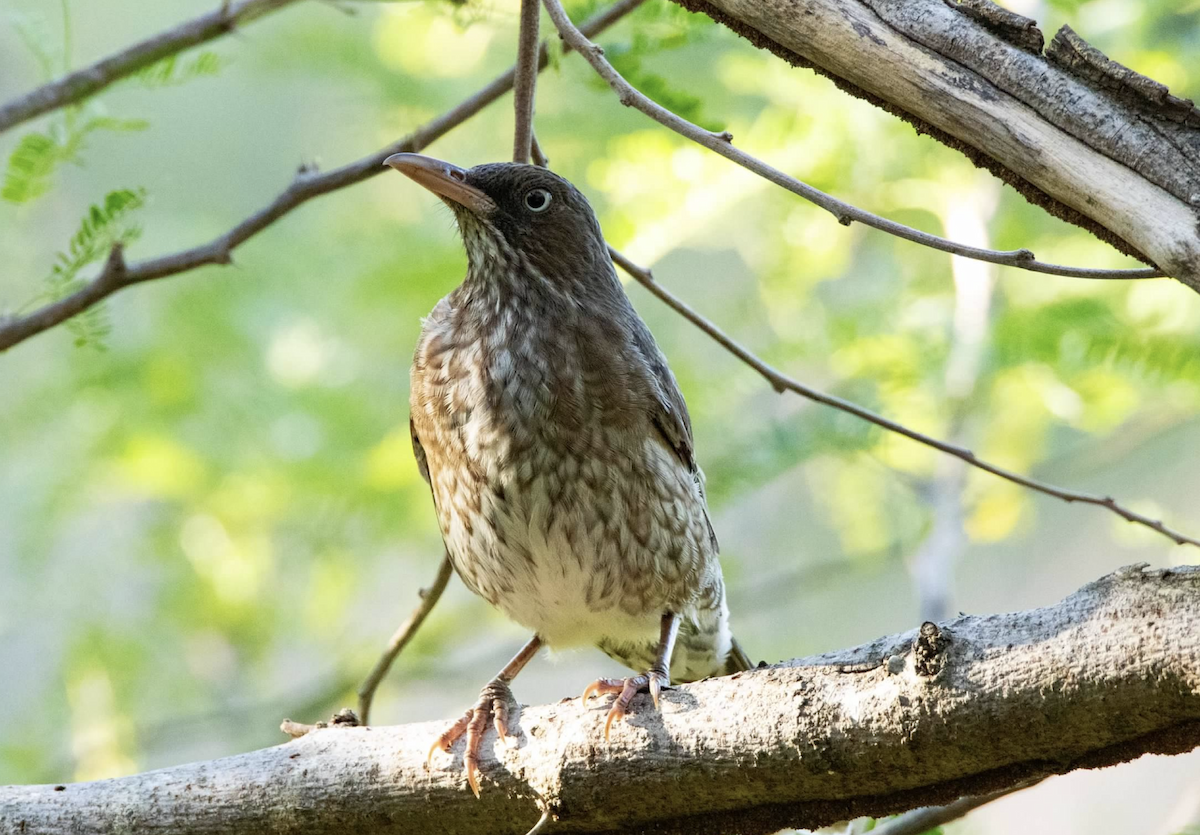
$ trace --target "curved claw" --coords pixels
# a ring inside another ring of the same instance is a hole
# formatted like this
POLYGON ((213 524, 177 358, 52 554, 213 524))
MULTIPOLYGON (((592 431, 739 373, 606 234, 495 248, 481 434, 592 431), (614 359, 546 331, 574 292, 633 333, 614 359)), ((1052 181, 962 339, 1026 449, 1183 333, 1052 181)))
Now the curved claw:
POLYGON ((666 675, 658 671, 653 670, 646 674, 630 677, 622 680, 612 679, 598 679, 586 688, 581 698, 585 707, 592 695, 615 693, 618 694, 607 715, 604 728, 604 735, 606 742, 610 740, 611 728, 614 722, 620 720, 625 716, 634 697, 639 692, 649 690, 656 710, 660 709, 660 699, 662 691, 670 688, 670 682, 666 675))
POLYGON ((614 721, 624 716, 625 710, 618 710, 616 704, 611 708, 607 715, 604 728, 604 738, 606 743, 610 741, 610 729, 614 721))
POLYGON ((437 750, 450 752, 454 744, 465 734, 466 740, 464 755, 464 763, 467 781, 475 797, 480 798, 479 751, 485 730, 490 722, 496 730, 499 738, 507 747, 509 738, 508 729, 510 691, 504 682, 494 680, 484 688, 477 703, 448 729, 436 739, 430 748, 427 757, 427 765, 437 750))
POLYGON ((499 699, 494 699, 492 704, 493 720, 493 724, 500 742, 507 748, 510 746, 510 737, 508 733, 508 706, 505 700, 499 699))
POLYGON ((481 796, 480 794, 479 773, 478 762, 476 756, 472 754, 468 754, 464 756, 464 762, 467 781, 473 793, 478 800, 481 796))
POLYGON ((581 697, 582 705, 586 708, 590 698, 597 695, 601 696, 613 693, 621 693, 625 685, 625 680, 600 678, 588 685, 581 697))

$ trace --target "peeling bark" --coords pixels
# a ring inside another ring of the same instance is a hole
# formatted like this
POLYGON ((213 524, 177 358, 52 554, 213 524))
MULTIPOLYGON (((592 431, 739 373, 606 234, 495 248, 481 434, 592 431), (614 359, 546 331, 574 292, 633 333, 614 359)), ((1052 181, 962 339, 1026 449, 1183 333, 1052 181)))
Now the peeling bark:
POLYGON ((770 833, 784 827, 814 827, 861 814, 885 814, 1012 786, 1031 777, 1117 763, 1148 753, 1181 753, 1200 745, 1200 567, 1151 572, 1135 565, 1094 582, 1055 606, 1015 614, 964 616, 847 650, 684 686, 666 694, 662 717, 649 710, 648 698, 635 702, 631 721, 616 728, 610 745, 603 742, 604 706, 583 710, 576 699, 521 710, 516 747, 504 749, 490 732, 484 746, 482 801, 471 796, 462 777, 461 749, 426 768, 425 755, 442 722, 395 727, 322 729, 275 748, 123 778, 73 785, 0 788, 0 831, 43 835, 167 831, 175 835, 229 833, 525 833, 546 808, 557 818, 553 832, 770 833))
POLYGON ((1171 95, 1166 87, 1108 59, 1065 26, 1043 54, 1043 37, 1035 22, 1004 10, 985 0, 742 0, 674 0, 689 9, 706 13, 776 55, 829 76, 842 88, 895 113, 1004 179, 1031 201, 1055 215, 1083 227, 1120 250, 1152 263, 1200 293, 1200 112, 1190 102, 1171 95))

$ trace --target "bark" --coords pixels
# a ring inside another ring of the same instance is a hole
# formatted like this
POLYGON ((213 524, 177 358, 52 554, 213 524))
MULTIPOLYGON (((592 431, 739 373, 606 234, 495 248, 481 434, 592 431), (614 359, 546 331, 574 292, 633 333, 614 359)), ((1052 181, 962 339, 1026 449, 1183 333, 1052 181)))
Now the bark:
POLYGON ((997 174, 1033 202, 1200 290, 1200 109, 1170 94, 1166 87, 1111 61, 1065 26, 1043 52, 1043 36, 1034 22, 983 0, 767 0, 676 0, 681 6, 707 14, 781 57, 829 76, 844 89, 898 115, 997 174))
POLYGON ((484 745, 482 801, 469 794, 462 776, 461 747, 426 768, 424 755, 444 723, 372 728, 328 728, 280 746, 224 759, 86 784, 0 788, 0 831, 41 835, 166 831, 173 833, 525 833, 546 808, 557 818, 553 832, 769 833, 784 827, 813 827, 860 814, 885 814, 1010 787, 1030 778, 1121 762, 1148 753, 1180 753, 1200 745, 1200 567, 1151 572, 1135 565, 1094 582, 1055 606, 1014 614, 960 617, 852 649, 681 687, 666 694, 662 717, 637 700, 631 722, 615 728, 611 744, 602 742, 603 705, 584 710, 576 699, 521 711, 515 746, 503 749, 490 731, 484 745))

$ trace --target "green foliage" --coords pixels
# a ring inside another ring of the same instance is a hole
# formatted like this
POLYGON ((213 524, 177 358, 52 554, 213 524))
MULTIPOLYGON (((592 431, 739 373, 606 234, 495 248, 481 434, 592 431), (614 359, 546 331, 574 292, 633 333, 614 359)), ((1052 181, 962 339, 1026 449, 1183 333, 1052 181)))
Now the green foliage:
MULTIPOLYGON (((47 290, 44 298, 52 301, 63 298, 78 290, 84 281, 78 275, 83 268, 106 257, 115 244, 126 245, 137 239, 141 233, 141 227, 130 222, 130 215, 145 204, 145 189, 127 190, 110 191, 102 205, 92 205, 72 237, 66 250, 56 253, 56 260, 46 281, 47 290)), ((106 308, 97 304, 65 324, 75 338, 75 345, 103 349, 103 339, 112 331, 106 308)))
POLYGON ((46 134, 34 132, 22 136, 9 158, 0 195, 7 201, 19 203, 31 200, 49 189, 49 178, 57 164, 61 161, 60 148, 57 142, 46 134))
POLYGON ((145 130, 149 124, 143 120, 126 120, 103 116, 94 116, 78 124, 74 118, 55 125, 46 133, 34 132, 23 135, 9 157, 0 191, 0 197, 12 203, 26 203, 44 194, 51 188, 53 173, 64 163, 79 163, 81 154, 86 146, 86 139, 91 133, 102 130, 128 132, 145 130))
POLYGON ((187 60, 182 56, 171 55, 138 71, 129 78, 146 87, 156 88, 177 86, 197 78, 216 76, 224 67, 226 62, 213 51, 203 51, 193 59, 187 60))
POLYGON ((1165 381, 1183 379, 1200 380, 1200 342, 1189 333, 1157 333, 1150 329, 1130 327, 1129 323, 1120 319, 1109 305, 1097 297, 1065 300, 1033 309, 1010 310, 998 321, 995 330, 995 359, 1003 367, 1034 359, 1074 370, 1086 370, 1102 365, 1143 380, 1165 381))
MULTIPOLYGON (((0 198, 13 203, 27 203, 48 192, 52 186, 53 173, 64 163, 82 164, 81 156, 89 135, 98 131, 127 132, 143 131, 150 125, 146 120, 114 118, 97 112, 83 119, 85 104, 80 103, 68 108, 45 132, 31 132, 23 135, 9 156, 0 188, 0 198)), ((174 87, 200 77, 216 75, 224 66, 224 62, 215 52, 203 51, 190 61, 173 54, 131 75, 130 80, 150 88, 174 87)), ((48 38, 44 31, 22 18, 15 18, 18 23, 16 28, 26 46, 35 57, 46 76, 52 75, 53 61, 46 45, 48 38)))
MULTIPOLYGON (((710 130, 721 130, 705 124, 706 120, 703 114, 703 100, 699 97, 679 89, 664 77, 648 70, 644 67, 639 53, 631 49, 619 47, 605 47, 607 57, 620 74, 632 85, 654 101, 688 120, 710 130)), ((606 86, 601 79, 598 84, 606 86)))

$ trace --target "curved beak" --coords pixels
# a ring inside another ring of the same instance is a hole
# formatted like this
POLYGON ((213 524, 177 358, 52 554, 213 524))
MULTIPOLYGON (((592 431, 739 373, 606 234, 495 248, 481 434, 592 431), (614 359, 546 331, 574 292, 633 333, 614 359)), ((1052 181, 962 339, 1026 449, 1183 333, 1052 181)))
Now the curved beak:
POLYGON ((411 153, 398 153, 385 158, 384 164, 400 172, 440 197, 458 204, 480 215, 486 215, 496 210, 496 204, 486 193, 466 183, 467 171, 449 163, 427 156, 411 153))

